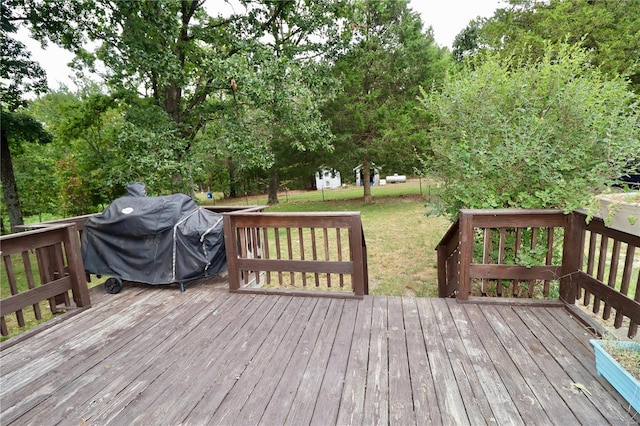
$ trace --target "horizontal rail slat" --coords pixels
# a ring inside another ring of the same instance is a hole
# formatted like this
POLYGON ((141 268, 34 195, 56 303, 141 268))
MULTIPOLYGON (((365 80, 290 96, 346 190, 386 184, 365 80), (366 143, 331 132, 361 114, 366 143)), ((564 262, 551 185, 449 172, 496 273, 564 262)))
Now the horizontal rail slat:
POLYGON ((557 280, 561 275, 562 266, 537 266, 527 267, 519 265, 470 264, 470 278, 498 279, 525 280, 557 280))
POLYGON ((346 274, 352 274, 354 270, 353 262, 335 261, 313 261, 297 260, 275 259, 237 259, 237 265, 240 270, 253 271, 271 271, 286 272, 323 273, 346 274))
POLYGON ((623 315, 631 319, 633 322, 640 323, 640 303, 629 298, 603 283, 581 271, 576 273, 576 279, 579 285, 586 289, 593 295, 597 297, 603 302, 608 304, 623 315))
POLYGON ((18 233, 2 236, 1 255, 8 255, 50 246, 62 242, 67 228, 74 224, 64 224, 60 225, 54 225, 50 227, 36 229, 27 233, 18 233))
POLYGON ((50 282, 49 282, 44 285, 39 286, 28 291, 13 295, 0 300, 0 310, 4 316, 48 299, 72 289, 70 276, 66 276, 50 282))
POLYGON ((255 227, 259 228, 268 227, 291 228, 305 227, 326 228, 348 228, 352 223, 353 218, 360 215, 356 212, 334 213, 322 214, 308 213, 304 214, 290 213, 255 213, 247 214, 241 212, 237 213, 227 213, 233 222, 235 227, 255 227))

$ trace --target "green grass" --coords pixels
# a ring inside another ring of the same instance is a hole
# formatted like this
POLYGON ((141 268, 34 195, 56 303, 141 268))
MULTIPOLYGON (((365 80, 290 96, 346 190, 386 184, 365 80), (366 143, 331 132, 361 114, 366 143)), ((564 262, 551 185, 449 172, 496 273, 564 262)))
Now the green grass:
MULTIPOLYGON (((371 295, 404 295, 430 297, 437 297, 437 267, 435 247, 451 224, 443 217, 426 216, 426 201, 435 197, 437 189, 436 185, 427 181, 412 180, 407 183, 372 187, 373 203, 364 203, 362 187, 351 187, 325 191, 323 201, 321 191, 298 191, 279 194, 280 203, 268 208, 268 212, 297 212, 360 211, 368 253, 369 287, 371 295)), ((267 198, 263 196, 232 200, 216 201, 217 205, 242 204, 266 204, 267 198)))
MULTIPOLYGON (((314 190, 308 191, 281 191, 277 194, 280 205, 292 203, 334 201, 345 200, 354 201, 363 198, 363 187, 348 186, 347 187, 321 191, 314 190)), ((375 186, 371 188, 372 195, 374 199, 384 197, 395 197, 411 195, 423 196, 427 200, 434 198, 438 190, 438 185, 431 180, 427 179, 411 179, 405 183, 395 184, 390 184, 383 186, 375 186)), ((241 197, 233 199, 221 199, 223 194, 213 193, 213 199, 206 199, 206 193, 197 193, 196 198, 201 205, 266 205, 268 199, 267 195, 241 197)))

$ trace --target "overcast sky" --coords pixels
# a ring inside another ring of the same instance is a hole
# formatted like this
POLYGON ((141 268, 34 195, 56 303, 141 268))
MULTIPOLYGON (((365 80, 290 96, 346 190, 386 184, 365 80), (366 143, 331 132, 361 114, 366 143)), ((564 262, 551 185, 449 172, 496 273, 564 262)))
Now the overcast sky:
MULTIPOLYGON (((454 38, 461 30, 465 28, 469 21, 479 16, 486 17, 492 16, 496 9, 505 6, 505 0, 410 0, 410 8, 421 15, 426 27, 431 26, 434 32, 434 36, 437 44, 451 48, 454 38)), ((22 30, 19 37, 27 46, 32 53, 34 60, 38 61, 47 73, 49 87, 55 89, 64 84, 72 89, 75 87, 69 78, 70 72, 66 64, 72 60, 72 54, 51 44, 46 52, 41 50, 37 42, 28 42, 28 33, 22 30)))

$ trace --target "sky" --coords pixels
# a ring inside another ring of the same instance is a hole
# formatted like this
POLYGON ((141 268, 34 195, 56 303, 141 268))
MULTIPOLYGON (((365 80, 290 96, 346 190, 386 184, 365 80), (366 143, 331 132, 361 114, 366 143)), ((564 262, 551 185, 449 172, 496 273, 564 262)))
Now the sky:
MULTIPOLYGON (((473 19, 479 16, 484 17, 491 17, 495 10, 505 6, 505 0, 410 0, 410 8, 421 15, 425 28, 429 26, 433 28, 435 41, 439 45, 451 48, 455 36, 473 19)), ((32 54, 32 58, 40 63, 47 74, 49 88, 56 89, 64 84, 71 89, 75 88, 70 77, 71 72, 67 65, 73 58, 72 54, 52 44, 44 51, 40 48, 39 43, 29 39, 27 31, 22 29, 19 33, 19 39, 25 43, 32 54)))

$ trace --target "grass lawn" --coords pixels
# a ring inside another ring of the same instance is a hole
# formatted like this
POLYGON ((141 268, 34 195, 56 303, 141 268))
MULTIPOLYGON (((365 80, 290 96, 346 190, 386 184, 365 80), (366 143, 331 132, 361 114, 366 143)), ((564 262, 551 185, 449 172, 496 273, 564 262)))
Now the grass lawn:
MULTIPOLYGON (((323 191, 298 191, 279 194, 279 204, 268 208, 268 212, 311 212, 334 211, 359 211, 361 214, 368 253, 369 282, 370 294, 377 295, 406 295, 428 297, 437 297, 437 268, 435 247, 451 224, 443 217, 426 216, 425 202, 436 195, 437 187, 427 181, 412 180, 406 183, 372 188, 373 203, 364 204, 362 188, 354 187, 323 191)), ((219 205, 240 204, 266 204, 267 196, 261 196, 214 202, 219 205)), ((202 202, 214 203, 204 198, 202 202)))

